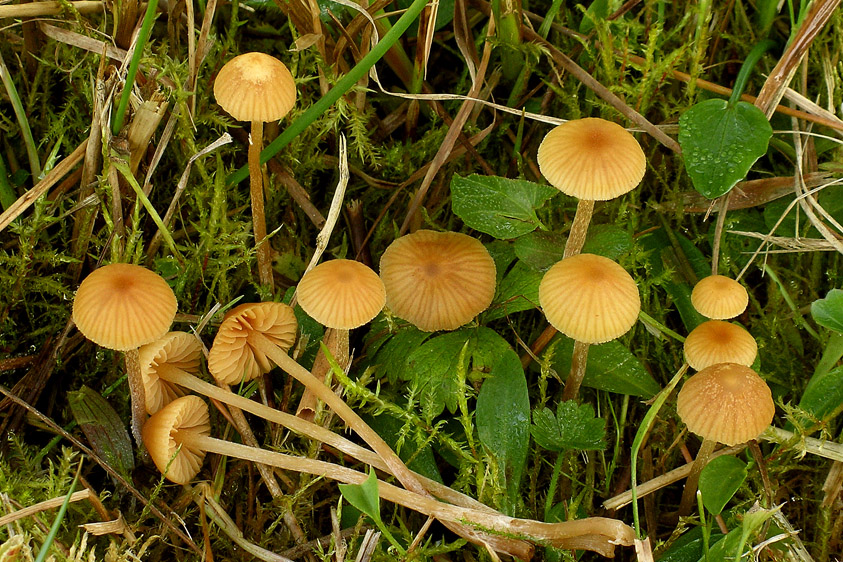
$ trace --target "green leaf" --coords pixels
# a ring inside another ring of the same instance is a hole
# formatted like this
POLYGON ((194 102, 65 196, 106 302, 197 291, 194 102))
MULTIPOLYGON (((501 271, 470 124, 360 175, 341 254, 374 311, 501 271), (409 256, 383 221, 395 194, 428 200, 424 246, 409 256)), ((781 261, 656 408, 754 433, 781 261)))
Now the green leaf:
POLYGON ((381 520, 379 509, 379 504, 378 481, 374 469, 370 467, 369 477, 361 484, 338 484, 339 490, 346 501, 361 512, 368 516, 380 526, 381 520))
POLYGON ((410 356, 414 351, 418 350, 424 341, 430 337, 430 332, 423 332, 412 326, 408 326, 397 331, 384 345, 380 347, 373 359, 372 363, 376 366, 376 373, 380 376, 385 376, 390 383, 395 383, 400 374, 407 371, 410 356))
POLYGON ((105 398, 92 389, 83 385, 80 390, 68 393, 68 401, 73 417, 85 434, 92 449, 120 474, 127 478, 134 467, 134 458, 132 444, 124 423, 105 398))
MULTIPOLYGON (((647 398, 652 398, 661 388, 639 361, 624 345, 617 341, 612 341, 604 344, 590 345, 586 370, 582 385, 587 387, 647 398)), ((562 335, 558 335, 559 340, 553 360, 553 367, 562 378, 566 378, 571 368, 571 357, 573 350, 573 340, 562 335)))
POLYGON ((606 420, 596 417, 592 406, 588 404, 578 405, 574 400, 558 403, 556 415, 548 408, 536 409, 533 413, 533 424, 531 428, 531 433, 537 444, 543 448, 552 451, 560 452, 564 449, 587 450, 601 450, 606 448, 605 433, 606 420))
POLYGON ((699 480, 699 489, 702 495, 703 504, 706 510, 715 515, 719 515, 743 483, 747 477, 747 464, 732 455, 725 455, 713 459, 703 468, 699 480))
POLYGON ((825 373, 811 378, 799 402, 799 407, 817 418, 823 418, 837 408, 843 401, 843 365, 825 373))
POLYGON ((825 298, 814 301, 811 306, 811 315, 818 324, 822 326, 838 332, 843 332, 843 290, 837 289, 831 289, 825 298))
POLYGON ((544 273, 537 271, 519 260, 505 276, 499 286, 498 292, 490 308, 482 314, 482 320, 486 322, 518 312, 538 307, 538 288, 544 273))
POLYGON ((535 212, 548 199, 558 193, 557 189, 524 180, 516 180, 492 176, 483 176, 474 174, 464 178, 458 175, 454 176, 451 185, 453 211, 467 226, 500 239, 515 238, 530 232, 542 226, 535 212))
POLYGON ((363 420, 382 437, 390 447, 398 453, 400 458, 404 461, 411 470, 438 482, 443 483, 430 443, 418 443, 411 438, 404 439, 400 448, 398 442, 404 426, 400 419, 389 414, 381 414, 377 416, 363 415, 363 420))
POLYGON ((527 458, 529 439, 529 423, 530 407, 527 383, 518 355, 512 349, 507 349, 498 357, 489 376, 484 382, 478 395, 475 414, 478 434, 481 443, 489 449, 505 469, 506 485, 511 502, 515 504, 521 479, 527 458))
POLYGON ((589 6, 584 15, 579 26, 579 32, 583 34, 588 34, 594 27, 594 23, 596 20, 605 19, 609 14, 609 0, 594 0, 589 6))
POLYGON ((697 191, 706 197, 712 199, 724 195, 739 181, 744 178, 751 167, 767 150, 772 133, 772 127, 763 112, 751 104, 744 102, 729 104, 726 100, 712 99, 694 105, 680 117, 679 142, 682 148, 686 168, 697 191))
POLYGON ((541 231, 534 231, 516 239, 514 243, 515 254, 522 262, 539 271, 545 271, 563 258, 564 250, 567 239, 567 235, 555 232, 541 231))
POLYGON ((621 257, 629 253, 632 247, 633 241, 632 237, 628 231, 613 224, 599 224, 590 226, 584 245, 583 244, 582 253, 589 253, 603 256, 616 261, 621 257))

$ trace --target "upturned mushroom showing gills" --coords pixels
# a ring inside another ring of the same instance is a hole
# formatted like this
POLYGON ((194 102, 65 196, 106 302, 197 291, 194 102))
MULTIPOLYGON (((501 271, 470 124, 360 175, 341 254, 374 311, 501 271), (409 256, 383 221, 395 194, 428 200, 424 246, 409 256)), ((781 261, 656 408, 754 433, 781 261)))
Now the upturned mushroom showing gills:
POLYGON ((679 511, 680 515, 689 513, 693 505, 700 472, 707 463, 717 442, 731 446, 754 439, 772 422, 775 410, 770 389, 761 377, 747 366, 732 363, 725 363, 707 367, 688 379, 677 396, 677 413, 690 431, 704 438, 687 480, 679 511))
MULTIPOLYGON (((143 439, 157 468, 171 481, 180 484, 187 484, 198 474, 206 453, 214 453, 277 467, 281 469, 311 474, 350 484, 362 484, 367 478, 366 474, 341 466, 317 460, 278 453, 217 439, 210 436, 210 420, 207 406, 199 397, 185 396, 175 400, 150 417, 143 429, 143 439)), ((415 510, 438 519, 452 529, 461 530, 467 539, 482 543, 486 542, 499 547, 515 547, 508 553, 528 558, 533 548, 519 540, 506 539, 498 542, 494 534, 515 535, 562 548, 576 548, 594 550, 608 556, 612 555, 614 545, 632 545, 634 535, 631 528, 617 520, 597 517, 559 523, 547 523, 509 517, 479 504, 474 508, 454 505, 406 490, 384 482, 378 482, 378 493, 381 498, 415 510)))
POLYGON ((635 188, 641 181, 646 170, 646 159, 643 151, 633 136, 618 124, 598 118, 585 118, 566 122, 554 128, 546 135, 538 149, 537 160, 541 172, 550 184, 564 193, 580 199, 563 256, 568 257, 579 253, 583 245, 596 200, 602 201, 617 198, 635 188))
POLYGON ((248 158, 254 238, 257 249, 259 278, 263 285, 273 287, 270 248, 265 240, 267 232, 265 216, 262 177, 260 169, 260 153, 263 147, 263 123, 282 119, 294 106, 296 95, 295 81, 287 68, 282 62, 267 54, 256 52, 240 54, 228 62, 220 70, 214 83, 214 95, 219 106, 238 121, 251 121, 251 132, 248 158))
POLYGON ((489 253, 478 240, 461 233, 420 230, 395 240, 385 251, 380 261, 380 275, 386 289, 386 301, 389 308, 395 315, 408 321, 423 331, 453 330, 467 323, 490 305, 495 294, 496 276, 495 264, 489 253))
POLYGON ((73 321, 85 337, 103 347, 124 352, 129 387, 131 395, 132 421, 132 431, 137 443, 141 442, 140 430, 146 415, 146 400, 138 358, 138 348, 161 337, 169 330, 177 311, 177 300, 172 290, 163 278, 146 268, 131 264, 115 263, 98 268, 84 279, 77 290, 73 303, 73 321))
POLYGON ((745 288, 735 280, 722 275, 711 275, 700 280, 695 286, 691 295, 691 303, 699 313, 707 318, 718 320, 724 320, 733 318, 743 313, 748 304, 748 294, 745 288))
POLYGON ((548 270, 539 285, 539 300, 548 321, 555 329, 574 340, 574 347, 571 372, 568 377, 563 394, 563 400, 575 399, 585 373, 589 345, 603 343, 617 338, 629 331, 637 320, 640 309, 640 299, 637 286, 632 278, 620 265, 605 257, 591 254, 578 254, 562 260, 548 270))

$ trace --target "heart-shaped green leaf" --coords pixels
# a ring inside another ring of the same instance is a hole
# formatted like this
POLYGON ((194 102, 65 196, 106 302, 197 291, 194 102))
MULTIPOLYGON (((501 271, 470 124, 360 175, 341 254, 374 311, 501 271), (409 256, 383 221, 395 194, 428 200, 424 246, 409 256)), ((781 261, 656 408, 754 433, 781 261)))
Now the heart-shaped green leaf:
POLYGON ((706 197, 712 199, 724 195, 739 181, 744 178, 751 167, 766 152, 772 133, 772 127, 763 112, 749 103, 739 102, 732 104, 720 99, 712 99, 700 103, 687 110, 680 118, 679 142, 682 148, 686 167, 696 190, 706 197))

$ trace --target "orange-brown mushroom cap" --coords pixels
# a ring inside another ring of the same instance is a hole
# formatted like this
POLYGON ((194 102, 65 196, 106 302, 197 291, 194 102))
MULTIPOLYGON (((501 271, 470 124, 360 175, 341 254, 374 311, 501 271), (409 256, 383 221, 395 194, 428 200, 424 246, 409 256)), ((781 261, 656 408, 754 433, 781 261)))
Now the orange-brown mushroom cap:
POLYGON ((559 331, 577 341, 590 344, 603 343, 619 337, 628 331, 636 322, 640 309, 640 299, 637 286, 632 278, 619 264, 605 257, 592 254, 578 254, 562 260, 548 270, 539 285, 539 301, 550 324, 559 331))
POLYGON ((231 385, 254 378, 271 370, 274 365, 266 356, 250 346, 247 340, 251 331, 259 332, 283 350, 288 350, 295 342, 297 327, 297 322, 292 308, 282 303, 267 302, 263 303, 248 303, 240 305, 228 312, 220 326, 209 354, 208 369, 217 381, 231 385))
POLYGON ((461 233, 420 230, 395 240, 385 251, 380 261, 380 275, 385 287, 387 305, 395 315, 408 321, 424 331, 453 330, 467 323, 490 305, 494 296, 496 281, 496 270, 494 262, 486 248, 478 240, 461 233))
POLYGON ((210 436, 210 423, 207 405, 199 397, 190 395, 175 400, 150 417, 144 425, 142 432, 143 442, 157 468, 170 480, 179 484, 186 484, 196 476, 200 469, 206 453, 178 441, 178 433, 184 431, 210 436))
POLYGON ((584 118, 563 123, 550 131, 543 140, 538 150, 537 159, 542 174, 549 183, 564 193, 585 200, 609 200, 620 196, 634 189, 641 181, 646 170, 646 159, 643 151, 634 137, 618 124, 598 118, 584 118))
POLYGON ((369 267, 357 261, 344 259, 335 259, 318 265, 304 275, 297 287, 296 293, 299 304, 306 313, 320 323, 330 328, 350 330, 371 321, 383 308, 385 303, 385 289, 380 277, 369 267))
POLYGON ((699 325, 689 334, 684 343, 684 351, 687 363, 694 369, 699 371, 709 366, 721 363, 737 363, 748 367, 752 365, 757 354, 757 344, 753 337, 741 326, 718 320, 709 320, 699 325))
POLYGON ((691 295, 692 304, 699 313, 707 318, 721 320, 733 318, 744 312, 748 304, 748 294, 745 288, 735 280, 721 275, 711 275, 700 280, 695 286, 691 295))
POLYGON ((775 409, 770 389, 757 373, 748 367, 731 362, 707 367, 687 380, 677 397, 677 412, 690 431, 704 438, 731 446, 756 438, 772 421, 775 409))
POLYGON ((179 386, 162 379, 158 374, 162 366, 172 367, 191 374, 195 374, 199 372, 200 359, 202 355, 202 345, 194 335, 183 332, 176 331, 165 334, 162 338, 143 346, 139 350, 139 361, 145 393, 146 409, 149 414, 153 414, 177 398, 183 396, 186 392, 179 386))
POLYGON ((271 56, 260 52, 249 52, 233 58, 221 68, 214 83, 214 95, 219 105, 228 113, 238 121, 251 121, 270 122, 283 118, 294 106, 296 95, 295 82, 290 72, 282 62, 271 56))
POLYGON ((73 303, 73 320, 77 327, 88 339, 105 348, 121 351, 131 350, 160 338, 169 330, 177 310, 177 300, 172 290, 163 278, 154 272, 138 265, 115 263, 98 268, 84 279, 77 290, 73 303))

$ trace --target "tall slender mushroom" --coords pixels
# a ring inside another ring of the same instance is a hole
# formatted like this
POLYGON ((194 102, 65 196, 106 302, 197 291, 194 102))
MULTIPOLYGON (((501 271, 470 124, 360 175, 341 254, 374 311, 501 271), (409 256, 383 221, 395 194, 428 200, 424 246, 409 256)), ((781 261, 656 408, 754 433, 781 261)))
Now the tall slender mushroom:
POLYGON ((724 320, 733 318, 744 312, 748 304, 748 292, 738 281, 722 275, 711 275, 700 280, 692 290, 691 299, 692 304, 699 313, 707 318, 718 320, 724 320))
POLYGON ((640 299, 637 286, 632 278, 619 264, 605 257, 591 254, 578 254, 562 260, 548 270, 539 285, 539 300, 548 321, 554 328, 574 340, 572 367, 563 392, 563 400, 575 399, 585 374, 589 345, 606 342, 617 338, 626 333, 636 322, 640 308, 640 299))
POLYGON ((251 122, 251 132, 248 156, 253 229, 257 251, 259 278, 262 285, 273 287, 270 247, 265 240, 267 233, 264 206, 263 184, 260 166, 260 153, 263 147, 263 123, 280 120, 292 109, 296 98, 295 82, 290 72, 282 62, 267 54, 255 52, 238 55, 221 68, 214 83, 214 94, 218 104, 236 120, 251 122))
POLYGON ((754 439, 772 422, 775 410, 770 389, 761 377, 748 367, 733 363, 725 363, 707 367, 688 379, 677 396, 677 413, 690 431, 702 437, 703 441, 686 482, 679 510, 679 515, 688 515, 693 505, 700 473, 708 461, 717 442, 730 446, 754 439))
POLYGON ((105 348, 124 352, 131 399, 132 419, 132 431, 137 443, 141 443, 141 428, 146 415, 146 401, 138 355, 138 348, 163 336, 170 328, 177 310, 177 300, 172 290, 163 278, 154 272, 140 266, 130 264, 114 263, 95 270, 82 281, 74 297, 72 317, 77 327, 88 339, 105 348))
POLYGON ((487 250, 479 241, 467 235, 455 232, 437 232, 429 230, 420 230, 395 240, 385 251, 380 261, 380 275, 386 289, 386 301, 389 308, 395 315, 408 321, 423 331, 453 330, 467 323, 490 305, 494 296, 496 281, 496 270, 494 262, 487 250))
MULTIPOLYGON (((368 476, 352 469, 317 460, 292 456, 211 438, 208 408, 199 397, 185 396, 172 402, 149 419, 143 429, 144 440, 157 467, 171 481, 182 484, 189 482, 199 471, 205 454, 211 452, 270 465, 283 469, 312 474, 348 483, 361 484, 368 476)), ((378 488, 380 497, 437 518, 450 527, 464 528, 469 531, 467 538, 482 542, 496 540, 488 531, 528 537, 535 541, 544 541, 559 548, 589 548, 604 553, 612 551, 610 544, 632 545, 634 536, 632 529, 617 520, 597 517, 559 523, 546 523, 509 517, 488 509, 477 509, 451 505, 380 481, 378 488)), ((507 540, 494 545, 509 545, 519 547, 515 554, 525 555, 525 549, 515 541, 507 540)))

